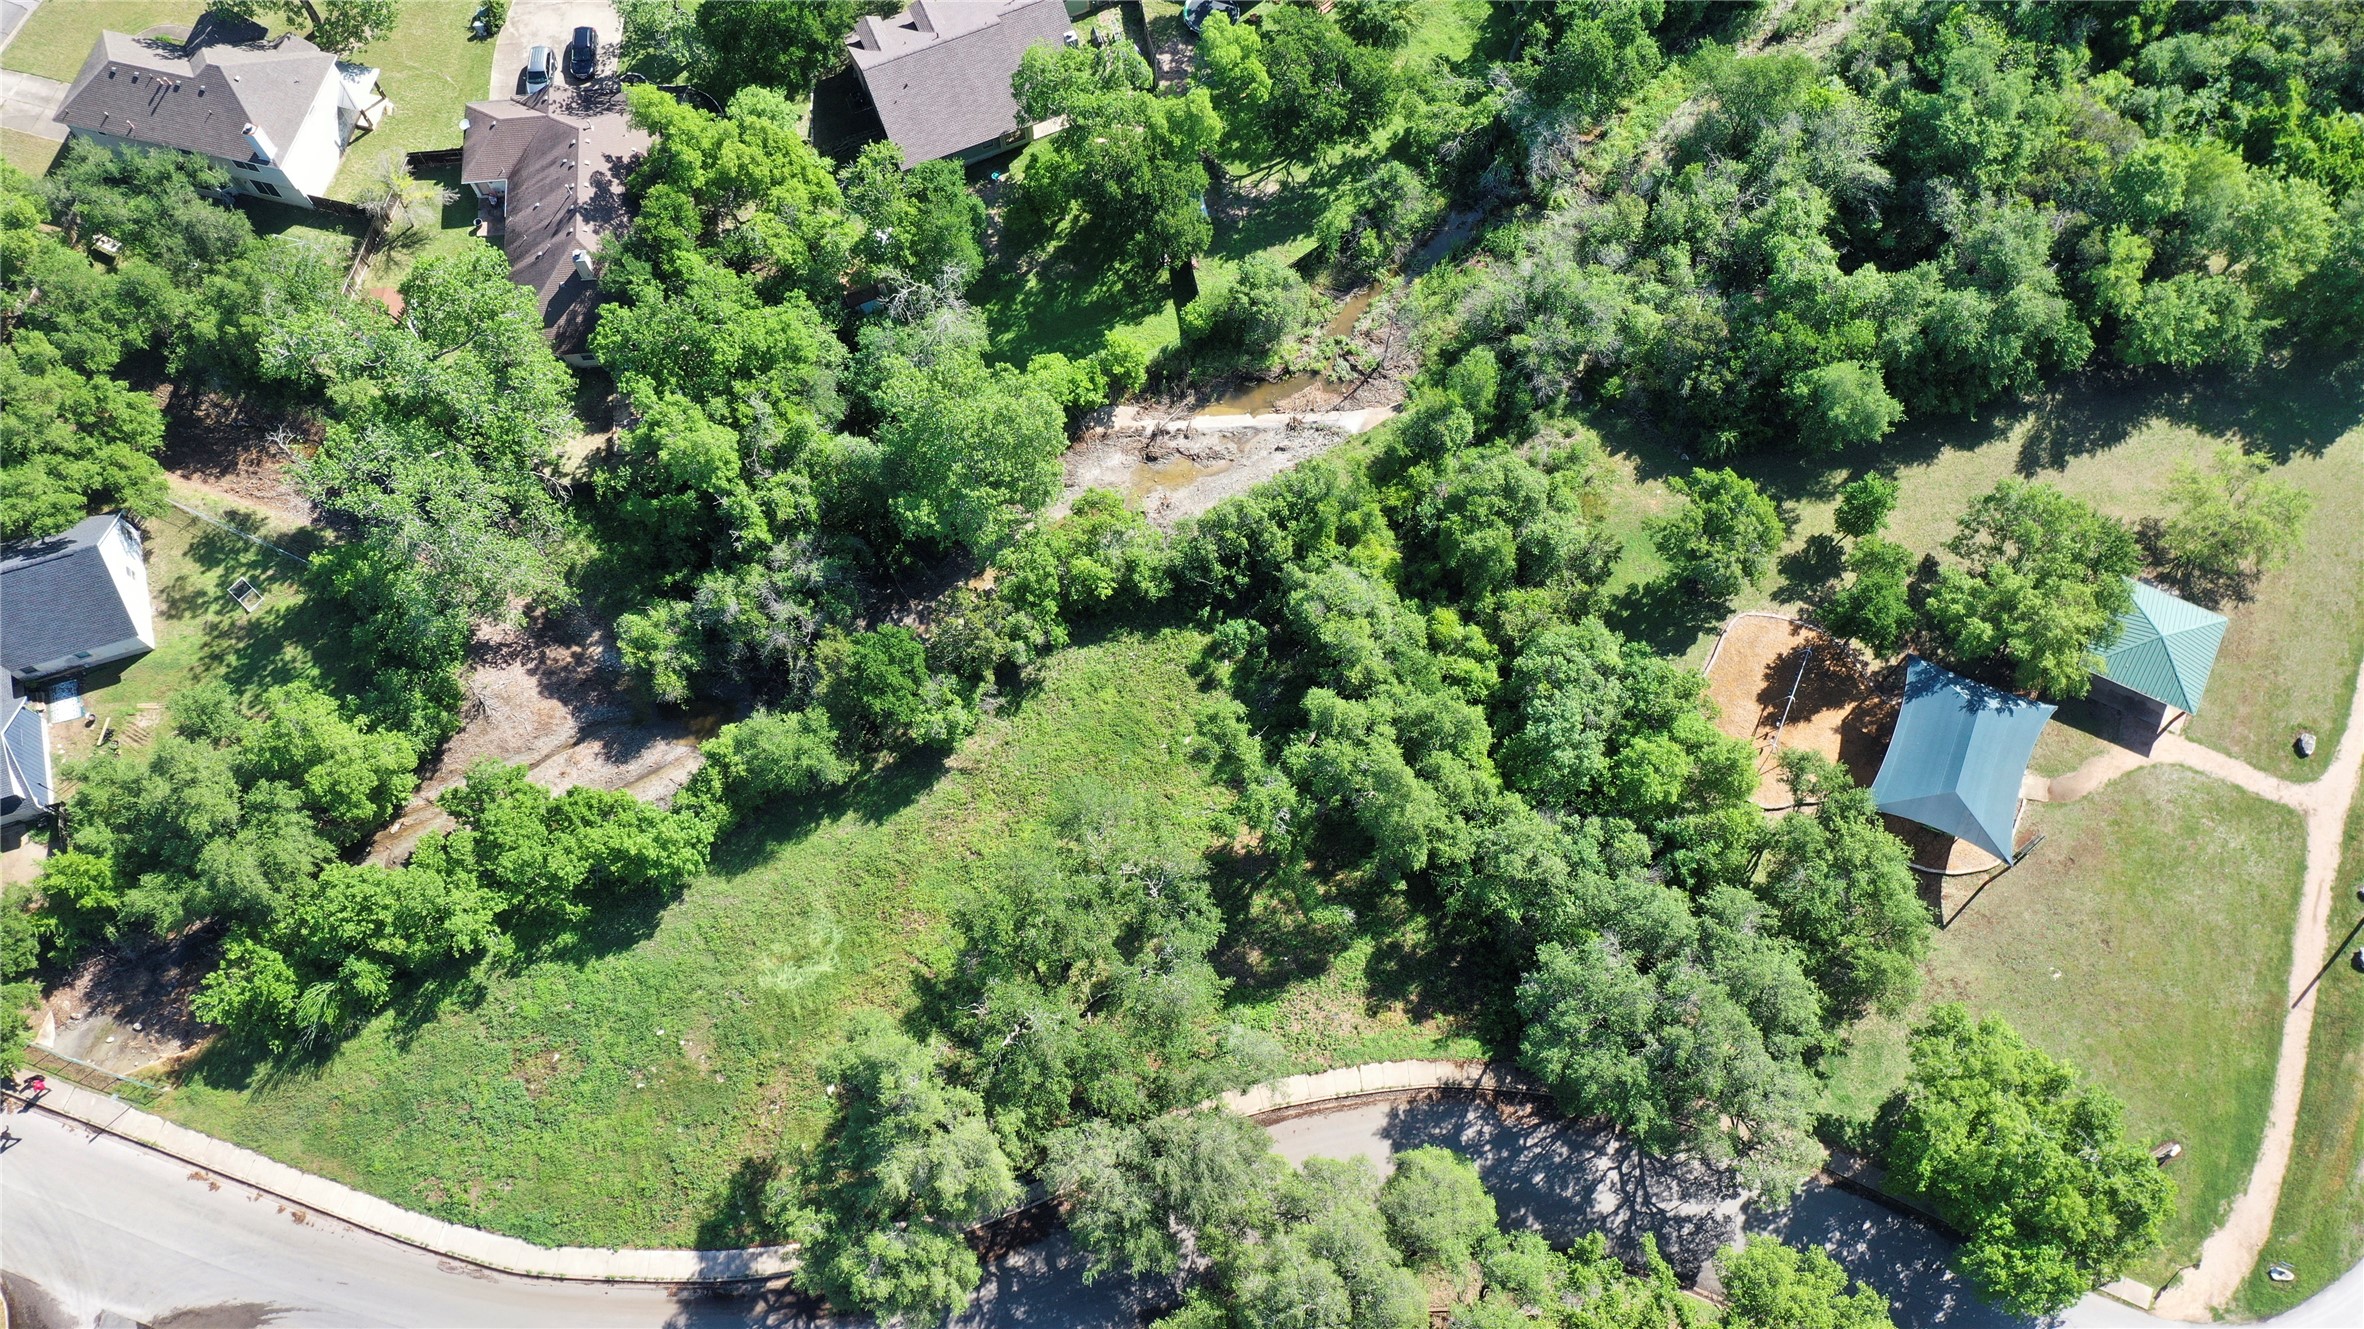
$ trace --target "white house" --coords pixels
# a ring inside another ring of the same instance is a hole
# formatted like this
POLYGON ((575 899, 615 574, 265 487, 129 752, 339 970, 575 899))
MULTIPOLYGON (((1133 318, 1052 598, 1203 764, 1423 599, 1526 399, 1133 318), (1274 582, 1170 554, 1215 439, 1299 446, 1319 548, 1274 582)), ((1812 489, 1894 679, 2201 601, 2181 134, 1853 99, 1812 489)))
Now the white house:
POLYGON ((47 812, 56 802, 54 774, 46 718, 28 706, 26 697, 13 678, 4 680, 4 695, 0 695, 0 827, 32 820, 47 812))
POLYGON ((31 686, 153 651, 157 641, 139 531, 121 514, 101 514, 87 518, 59 535, 15 542, 0 553, 0 664, 15 683, 31 686))
POLYGON ((267 42, 233 40, 260 30, 228 31, 207 22, 185 44, 104 31, 53 118, 76 134, 113 146, 168 147, 208 157, 233 177, 233 191, 305 207, 328 189, 357 128, 373 128, 392 106, 378 90, 378 70, 343 64, 302 37, 289 35, 267 42))

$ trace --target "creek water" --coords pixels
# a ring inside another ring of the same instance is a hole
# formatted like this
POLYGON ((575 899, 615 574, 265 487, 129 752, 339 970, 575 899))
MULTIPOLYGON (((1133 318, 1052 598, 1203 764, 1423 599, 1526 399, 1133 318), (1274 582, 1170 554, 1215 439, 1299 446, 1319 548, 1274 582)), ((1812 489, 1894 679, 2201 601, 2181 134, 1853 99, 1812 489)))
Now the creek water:
MULTIPOLYGON (((1243 384, 1208 403, 1200 413, 1205 415, 1242 415, 1266 413, 1306 389, 1324 381, 1321 373, 1308 371, 1288 375, 1276 380, 1243 384)), ((1350 335, 1355 324, 1370 307, 1379 292, 1378 283, 1371 283, 1348 297, 1322 330, 1322 340, 1350 335)))

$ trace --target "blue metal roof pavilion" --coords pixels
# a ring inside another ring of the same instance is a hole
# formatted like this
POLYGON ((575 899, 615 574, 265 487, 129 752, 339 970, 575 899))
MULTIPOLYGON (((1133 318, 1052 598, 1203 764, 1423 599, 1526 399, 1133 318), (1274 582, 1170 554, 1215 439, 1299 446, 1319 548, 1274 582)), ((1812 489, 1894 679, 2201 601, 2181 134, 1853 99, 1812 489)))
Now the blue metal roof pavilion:
POLYGON ((1967 680, 1914 656, 1908 659, 1905 698, 1872 792, 1880 810, 1967 840, 2006 862, 2011 861, 2023 777, 2041 730, 2057 708, 1967 680))
POLYGON ((2134 605, 2117 623, 2112 637, 2098 648, 2103 663, 2097 674, 2113 683, 2187 713, 2196 713, 2227 627, 2227 618, 2131 578, 2134 605))

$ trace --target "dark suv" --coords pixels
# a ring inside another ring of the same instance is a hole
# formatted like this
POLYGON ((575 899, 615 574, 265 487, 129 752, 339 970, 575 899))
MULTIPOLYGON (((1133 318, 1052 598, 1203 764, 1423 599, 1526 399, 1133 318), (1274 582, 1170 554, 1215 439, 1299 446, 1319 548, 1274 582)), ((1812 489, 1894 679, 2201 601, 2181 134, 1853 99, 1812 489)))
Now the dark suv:
POLYGON ((578 82, 588 80, 597 73, 599 58, 599 41, 596 29, 586 26, 574 29, 573 39, 565 52, 566 75, 578 82))

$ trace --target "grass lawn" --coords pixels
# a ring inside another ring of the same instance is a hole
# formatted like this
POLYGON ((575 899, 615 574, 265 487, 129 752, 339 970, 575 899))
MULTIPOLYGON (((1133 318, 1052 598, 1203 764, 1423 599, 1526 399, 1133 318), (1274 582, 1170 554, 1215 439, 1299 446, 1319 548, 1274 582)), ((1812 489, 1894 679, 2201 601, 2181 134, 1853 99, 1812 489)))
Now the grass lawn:
POLYGON ((12 129, 0 129, 0 155, 10 165, 30 176, 38 178, 46 173, 63 148, 64 142, 12 129))
MULTIPOLYGON (((1746 456, 1730 463, 1783 504, 1794 532, 1775 573, 1729 608, 1797 608, 1829 587, 1837 570, 1814 541, 1831 535, 1837 487, 1865 467, 1893 468, 1903 488, 1888 535, 1916 551, 1941 550, 1968 501, 2013 474, 2051 482, 2126 520, 2165 512, 2164 487, 2177 462, 2204 460, 2218 441, 2232 440, 2284 460, 2278 473, 2315 496, 2298 557, 2260 580, 2251 601, 2225 606, 2232 621, 2201 713, 2188 735, 2270 773, 2310 779, 2322 763, 2296 759, 2289 745, 2299 727, 2314 729, 2328 753, 2341 732, 2364 643, 2364 363, 2338 370, 2304 364, 2243 377, 2194 377, 2120 385, 2074 381, 2034 406, 1983 421, 1909 424, 1879 448, 1831 462, 1788 455, 1746 456)), ((1646 585, 1662 567, 1646 538, 1646 520, 1673 503, 1663 479, 1691 468, 1670 442, 1613 418, 1597 421, 1624 474, 1605 507, 1604 518, 1628 547, 1618 586, 1646 585)), ((1627 602, 1620 626, 1670 655, 1701 662, 1725 614, 1687 604, 1661 605, 1637 597, 1627 602)))
POLYGON ((340 267, 350 263, 354 250, 367 225, 362 219, 338 216, 324 211, 242 196, 238 206, 248 217, 258 235, 267 236, 286 234, 308 239, 325 248, 340 267))
POLYGON ((457 165, 418 172, 418 179, 439 184, 453 193, 453 200, 440 209, 433 225, 422 225, 396 235, 393 242, 378 249, 372 258, 362 284, 371 287, 397 287, 420 262, 456 254, 476 245, 492 243, 474 233, 479 208, 473 193, 460 185, 457 165))
POLYGON ((49 0, 28 16, 0 58, 0 67, 71 83, 94 48, 101 31, 111 30, 136 35, 158 24, 192 25, 207 6, 200 0, 49 0))
MULTIPOLYGON (((296 562, 171 507, 145 523, 145 557, 158 638, 157 649, 127 664, 96 669, 83 683, 90 714, 123 726, 136 717, 142 704, 160 704, 193 683, 221 680, 248 697, 282 683, 305 680, 336 689, 345 665, 343 646, 351 629, 331 607, 314 605, 305 594, 296 562), (262 603, 250 614, 230 598, 229 587, 242 576, 264 592, 262 603)), ((175 481, 172 496, 241 531, 300 553, 315 546, 316 535, 175 481)), ((99 732, 97 726, 60 730, 61 758, 85 755, 99 732)))
POLYGON ((468 24, 477 7, 473 0, 406 0, 393 33, 356 53, 354 61, 381 69, 380 88, 394 105, 377 130, 360 136, 350 146, 328 193, 332 198, 349 199, 373 176, 378 160, 386 154, 460 146, 465 103, 487 99, 495 42, 470 40, 468 24))
POLYGON ((2232 1308, 2243 1317, 2266 1317, 2292 1308, 2364 1259, 2364 981, 2347 960, 2364 936, 2350 934, 2364 912, 2352 891, 2364 881, 2364 801, 2352 811, 2333 913, 2332 948, 2317 996, 2306 1085, 2302 1097, 2293 1156, 2269 1240, 2252 1275, 2235 1297, 2232 1308), (2264 1275, 2267 1265, 2286 1261, 2298 1275, 2292 1284, 2276 1285, 2264 1275))
POLYGON ((1195 633, 1115 636, 1053 657, 1040 687, 990 721, 947 764, 906 763, 820 804, 783 808, 720 846, 714 869, 673 902, 621 909, 582 953, 478 975, 483 989, 438 1011, 387 1014, 319 1063, 248 1067, 210 1057, 162 1107, 181 1121, 433 1214, 545 1242, 708 1247, 756 1239, 735 1212, 737 1198, 821 1132, 830 1113, 815 1066, 853 1007, 908 1008, 916 971, 949 962, 944 909, 1016 827, 1043 815, 1058 786, 1079 775, 1097 776, 1143 796, 1170 822, 1209 828, 1229 801, 1180 745, 1207 701, 1186 669, 1201 641, 1195 633))
POLYGON ((2128 1272, 2156 1286, 2190 1261, 2249 1177, 2268 1112, 2289 962, 2290 918, 2299 895, 2301 826, 2296 813, 2179 767, 2151 767, 2129 774, 2076 804, 2030 805, 2030 828, 2050 837, 2021 866, 1997 880, 1936 939, 1927 1000, 1964 1002, 1974 1013, 2001 1015, 2033 1043, 2080 1066, 2126 1101, 2130 1133, 2144 1144, 2171 1137, 2187 1147, 2172 1169, 2180 1191, 2161 1255, 2128 1272))

